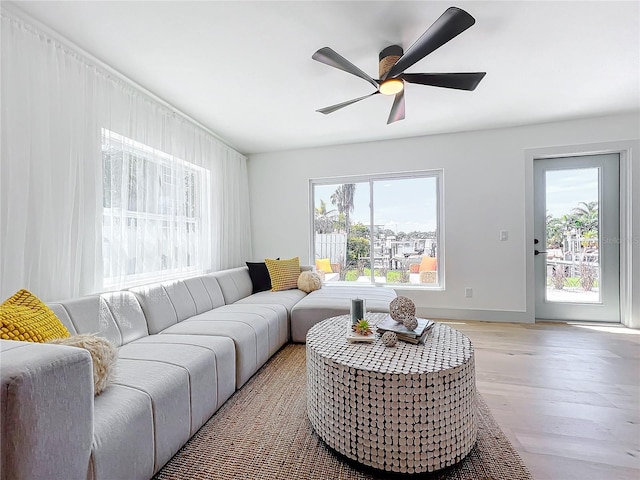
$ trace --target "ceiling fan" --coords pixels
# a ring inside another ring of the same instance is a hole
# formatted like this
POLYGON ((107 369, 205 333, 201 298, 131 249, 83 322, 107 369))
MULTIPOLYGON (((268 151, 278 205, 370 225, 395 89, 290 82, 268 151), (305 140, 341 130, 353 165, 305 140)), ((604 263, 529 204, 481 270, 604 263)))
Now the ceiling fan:
POLYGON ((311 56, 315 60, 359 77, 371 83, 376 89, 373 93, 317 110, 319 113, 328 114, 364 99, 380 93, 395 96, 387 124, 405 119, 404 82, 462 90, 474 90, 487 72, 461 73, 403 73, 410 67, 470 27, 475 23, 475 19, 465 11, 456 7, 450 7, 434 22, 405 53, 399 45, 392 45, 382 50, 379 55, 379 79, 374 79, 329 47, 322 47, 311 56))

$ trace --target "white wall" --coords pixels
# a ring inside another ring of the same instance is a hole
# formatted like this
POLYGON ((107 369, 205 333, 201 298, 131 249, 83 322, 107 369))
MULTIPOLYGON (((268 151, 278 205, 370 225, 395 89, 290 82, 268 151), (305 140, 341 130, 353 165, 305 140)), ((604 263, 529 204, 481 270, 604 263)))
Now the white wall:
MULTIPOLYGON (((525 149, 638 139, 640 126, 638 113, 538 125, 337 146, 251 155, 249 159, 249 174, 253 251, 253 258, 300 256, 303 263, 309 262, 310 212, 308 187, 310 178, 444 168, 444 211, 446 286, 445 291, 397 290, 415 301, 420 315, 448 318, 533 322, 534 315, 527 291, 532 238, 528 238, 528 203, 526 192, 532 179, 527 171, 525 149), (498 234, 501 229, 509 231, 509 241, 500 242, 498 234), (473 298, 464 298, 464 287, 473 287, 473 298)), ((634 226, 634 271, 640 254, 640 223, 634 226)), ((633 158, 633 190, 640 191, 638 157, 633 158)), ((637 224, 640 207, 636 205, 634 216, 637 224)))

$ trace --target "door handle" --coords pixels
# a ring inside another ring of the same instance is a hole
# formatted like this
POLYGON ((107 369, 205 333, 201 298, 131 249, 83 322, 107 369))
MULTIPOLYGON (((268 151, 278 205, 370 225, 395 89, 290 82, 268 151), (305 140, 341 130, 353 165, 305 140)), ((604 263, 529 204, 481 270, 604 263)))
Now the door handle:
POLYGON ((534 249, 534 255, 545 254, 549 252, 545 251, 540 251, 536 249, 535 251, 534 249))

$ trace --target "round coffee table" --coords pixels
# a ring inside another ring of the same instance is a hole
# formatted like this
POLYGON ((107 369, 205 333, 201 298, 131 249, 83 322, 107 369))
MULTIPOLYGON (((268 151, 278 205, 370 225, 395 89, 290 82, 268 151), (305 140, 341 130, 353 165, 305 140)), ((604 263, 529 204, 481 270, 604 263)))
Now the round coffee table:
MULTIPOLYGON (((308 416, 314 429, 327 445, 350 459, 384 471, 408 473, 432 472, 457 463, 465 457, 475 444, 477 434, 474 353, 471 341, 459 331, 440 323, 434 325, 423 344, 415 345, 399 341, 395 347, 385 347, 378 337, 373 343, 347 343, 346 336, 350 315, 331 318, 317 324, 308 331, 306 342, 308 416)), ((388 316, 383 314, 366 314, 369 321, 374 324, 388 316)))

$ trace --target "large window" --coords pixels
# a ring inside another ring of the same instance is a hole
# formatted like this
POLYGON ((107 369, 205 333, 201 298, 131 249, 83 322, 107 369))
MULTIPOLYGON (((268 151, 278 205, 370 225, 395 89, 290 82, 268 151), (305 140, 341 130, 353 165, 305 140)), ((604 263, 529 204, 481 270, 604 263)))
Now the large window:
POLYGON ((313 179, 310 183, 313 225, 313 243, 311 250, 318 269, 326 282, 359 282, 381 284, 410 284, 416 286, 441 288, 443 284, 443 266, 441 221, 442 201, 442 170, 433 171, 323 179, 313 179))
POLYGON ((112 132, 102 129, 103 180, 103 233, 104 287, 128 285, 156 279, 162 279, 193 274, 203 271, 207 252, 203 252, 203 245, 211 244, 207 220, 209 180, 207 170, 112 132))

